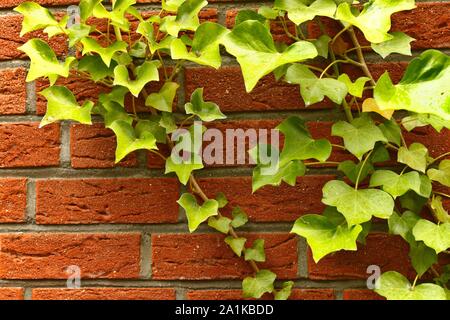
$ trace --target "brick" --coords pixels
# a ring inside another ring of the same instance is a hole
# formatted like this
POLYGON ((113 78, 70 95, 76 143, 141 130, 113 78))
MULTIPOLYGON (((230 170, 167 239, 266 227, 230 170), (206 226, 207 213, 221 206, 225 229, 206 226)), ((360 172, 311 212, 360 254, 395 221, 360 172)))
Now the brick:
POLYGON ((60 126, 55 124, 39 128, 39 123, 2 123, 0 126, 0 167, 4 168, 27 167, 34 167, 55 166, 59 164, 60 152, 60 126))
POLYGON ((26 183, 26 179, 0 179, 0 223, 19 223, 25 221, 26 201, 26 194, 27 190, 26 183))
MULTIPOLYGON (((231 279, 242 278, 252 273, 249 264, 242 259, 238 258, 224 242, 224 236, 217 234, 153 234, 152 239, 152 271, 153 279, 160 280, 182 279, 186 280, 231 279)), ((253 240, 259 237, 265 239, 265 244, 267 261, 261 264, 261 268, 268 268, 277 274, 279 279, 291 279, 296 277, 297 271, 297 239, 292 235, 279 233, 258 235, 252 234, 244 235, 249 239, 248 246, 252 244, 253 240)))
POLYGON ((65 288, 37 288, 32 290, 32 300, 175 300, 175 290, 167 288, 96 288, 69 289, 65 288))
POLYGON ((343 299, 346 300, 386 300, 381 296, 374 292, 374 291, 366 289, 345 289, 343 292, 343 299))
POLYGON ((238 206, 242 208, 249 216, 250 220, 260 222, 293 221, 305 214, 320 213, 324 210, 324 206, 321 202, 322 192, 322 187, 326 182, 335 178, 332 174, 323 176, 313 175, 298 178, 297 183, 294 187, 284 184, 279 187, 268 186, 263 188, 252 194, 251 177, 202 178, 197 180, 210 198, 214 198, 219 192, 223 192, 229 201, 229 204, 221 211, 228 216, 233 207, 238 206))
POLYGON ((404 240, 397 236, 392 236, 382 233, 375 233, 369 235, 365 246, 359 245, 358 251, 341 251, 328 256, 324 258, 317 264, 313 261, 310 250, 308 250, 308 262, 309 278, 316 280, 349 279, 365 279, 369 276, 366 272, 368 266, 372 265, 376 265, 380 267, 382 272, 393 271, 397 271, 413 279, 416 274, 412 267, 408 255, 409 249, 408 245, 404 240))
MULTIPOLYGON (((186 296, 188 300, 244 300, 241 290, 191 290, 187 292, 186 296)), ((334 291, 331 289, 293 289, 289 300, 334 300, 335 298, 334 291)), ((274 299, 271 295, 267 294, 262 297, 262 299, 274 299)), ((252 299, 245 299, 248 300, 254 300, 252 299)))
POLYGON ((68 279, 67 267, 74 265, 80 268, 82 278, 103 279, 135 279, 139 277, 140 241, 140 234, 134 233, 121 233, 117 234, 107 233, 98 234, 76 233, 28 233, 24 234, 17 233, 13 234, 4 234, 0 235, 2 246, 0 253, 0 279, 68 279))
POLYGON ((23 288, 3 287, 4 288, 0 288, 0 300, 23 300, 24 298, 24 290, 23 288))
MULTIPOLYGON (((16 49, 30 39, 38 37, 46 41, 47 37, 39 31, 33 32, 22 37, 20 37, 21 24, 23 19, 20 15, 6 15, 0 17, 0 24, 3 28, 0 28, 0 60, 25 59, 27 58, 26 54, 16 49)), ((67 45, 64 36, 56 36, 48 42, 58 56, 66 55, 67 51, 67 45)))
POLYGON ((154 178, 144 179, 125 178, 121 179, 101 179, 41 180, 36 183, 37 200, 36 205, 36 223, 41 224, 84 224, 107 223, 175 223, 178 219, 178 206, 176 202, 179 197, 179 187, 175 179, 158 179, 154 178))
MULTIPOLYGON (((70 140, 71 162, 72 167, 77 169, 88 168, 111 168, 115 166, 115 161, 116 139, 112 130, 104 128, 103 124, 99 123, 91 126, 85 125, 75 124, 70 127, 70 140)), ((137 163, 136 153, 132 153, 119 163, 118 165, 122 167, 135 167, 137 163)))
POLYGON ((437 157, 445 153, 450 152, 450 129, 444 129, 439 133, 430 126, 426 126, 428 127, 417 128, 410 132, 404 134, 405 139, 408 145, 412 144, 414 142, 421 143, 425 145, 429 150, 431 157, 437 157))
POLYGON ((22 114, 26 113, 26 85, 25 81, 26 75, 26 71, 23 67, 16 68, 4 69, 0 71, 0 115, 15 115, 22 114))
MULTIPOLYGON (((43 6, 60 6, 65 5, 78 4, 80 0, 34 0, 34 2, 38 3, 43 6)), ((12 8, 28 0, 3 0, 0 4, 0 8, 12 8)))

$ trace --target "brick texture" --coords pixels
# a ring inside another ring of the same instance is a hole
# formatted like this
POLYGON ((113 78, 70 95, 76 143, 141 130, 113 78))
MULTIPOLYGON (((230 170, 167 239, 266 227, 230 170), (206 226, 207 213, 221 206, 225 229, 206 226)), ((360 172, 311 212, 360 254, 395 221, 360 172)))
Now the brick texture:
POLYGON ((23 288, 10 288, 2 287, 4 288, 0 288, 0 300, 23 300, 24 291, 23 288))
POLYGON ((26 70, 23 68, 14 68, 8 69, 0 70, 0 114, 5 115, 24 114, 26 111, 26 84, 25 86, 26 70))
MULTIPOLYGON (((186 296, 188 300, 239 300, 243 299, 241 290, 192 290, 187 292, 186 296)), ((334 291, 330 289, 293 289, 289 300, 334 300, 335 298, 334 291)), ((273 298, 267 294, 262 299, 269 299, 273 298)))
POLYGON ((25 221, 26 201, 26 196, 27 190, 26 183, 26 179, 13 179, 0 179, 0 223, 19 223, 25 221))
POLYGON ((175 300, 175 289, 153 288, 93 288, 71 289, 49 288, 37 288, 32 290, 32 300, 175 300))

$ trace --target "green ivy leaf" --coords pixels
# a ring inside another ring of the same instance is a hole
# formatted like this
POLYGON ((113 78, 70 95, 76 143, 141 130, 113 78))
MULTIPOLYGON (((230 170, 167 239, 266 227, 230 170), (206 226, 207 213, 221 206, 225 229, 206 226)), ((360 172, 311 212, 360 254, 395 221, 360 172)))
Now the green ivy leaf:
POLYGON ((363 162, 360 162, 357 164, 350 160, 346 160, 346 161, 341 162, 338 167, 338 170, 343 172, 346 176, 348 178, 349 178, 352 183, 356 183, 358 177, 359 175, 360 181, 363 181, 369 174, 369 173, 374 171, 374 168, 372 164, 368 161, 364 164, 364 168, 363 166, 363 162))
POLYGON ((432 114, 413 114, 410 116, 402 118, 402 125, 406 130, 411 131, 416 128, 431 125, 436 131, 441 132, 444 127, 450 129, 450 122, 445 120, 442 118, 432 114))
POLYGON ((340 121, 333 125, 332 130, 332 136, 339 136, 343 138, 346 149, 360 160, 362 159, 363 155, 375 147, 375 143, 379 141, 383 142, 387 142, 387 140, 380 129, 375 124, 368 114, 364 113, 361 117, 355 119, 350 123, 344 121, 340 121))
POLYGON ((94 55, 87 55, 82 58, 78 63, 78 70, 81 71, 88 72, 95 83, 109 76, 113 77, 114 73, 113 72, 113 68, 106 66, 100 56, 94 55))
POLYGON ((318 52, 318 55, 326 59, 328 58, 329 52, 329 45, 332 40, 328 35, 321 35, 320 37, 312 41, 312 42, 315 46, 318 52))
POLYGON ((415 0, 374 0, 365 4, 364 8, 360 14, 356 16, 353 13, 350 4, 345 2, 339 5, 336 12, 336 19, 358 27, 364 34, 367 40, 373 43, 380 43, 389 40, 394 37, 387 32, 391 29, 391 15, 400 11, 415 9, 415 0))
POLYGON ((94 8, 103 1, 101 0, 80 0, 79 6, 80 10, 80 17, 82 22, 85 22, 92 16, 94 8))
POLYGON ((229 234, 228 233, 230 229, 231 219, 221 216, 217 218, 215 217, 210 217, 208 220, 208 225, 213 228, 222 233, 227 234, 229 234))
POLYGON ((388 120, 381 124, 379 127, 388 141, 388 142, 393 143, 399 146, 401 145, 401 129, 400 127, 394 119, 390 120, 388 120))
POLYGON ((277 51, 270 31, 261 22, 249 20, 242 23, 236 26, 231 33, 229 33, 223 37, 223 43, 230 54, 236 57, 242 69, 247 92, 251 92, 260 79, 282 65, 313 58, 317 56, 317 51, 315 47, 312 43, 304 41, 297 42, 288 47, 285 51, 281 53, 277 51))
POLYGON ((109 67, 112 59, 115 54, 119 52, 127 52, 127 48, 128 46, 126 42, 122 41, 117 41, 107 47, 103 47, 95 40, 91 38, 82 38, 81 42, 83 46, 83 50, 82 54, 85 55, 93 52, 99 54, 104 63, 109 67))
POLYGON ((412 143, 409 148, 401 147, 398 152, 398 161, 407 165, 411 168, 425 173, 426 172, 428 157, 428 149, 423 145, 419 143, 412 143))
POLYGON ((343 74, 338 77, 338 80, 346 85, 348 89, 348 92, 353 96, 361 98, 365 87, 365 85, 370 79, 367 77, 361 77, 359 78, 353 83, 350 78, 347 74, 343 74))
POLYGON ((450 160, 444 160, 440 162, 439 167, 438 169, 429 169, 427 172, 428 177, 432 180, 440 183, 445 186, 450 187, 450 160))
POLYGON ((378 187, 382 186, 383 190, 387 192, 392 195, 394 199, 404 194, 409 190, 414 190, 418 194, 425 197, 429 197, 431 193, 425 194, 421 194, 421 181, 419 173, 415 171, 408 172, 400 175, 392 171, 386 170, 377 170, 371 177, 370 183, 370 187, 378 187))
POLYGON ((307 106, 323 101, 326 96, 337 104, 341 104, 348 92, 347 86, 340 81, 330 78, 319 78, 306 66, 299 64, 294 64, 288 69, 285 77, 288 83, 296 84, 300 84, 300 92, 304 101, 307 106))
POLYGON ((266 6, 260 6, 258 10, 258 13, 267 19, 272 20, 276 19, 279 15, 279 11, 273 8, 266 6))
POLYGON ((413 288, 409 281, 404 276, 397 272, 393 271, 388 271, 390 272, 383 273, 377 282, 377 288, 375 292, 383 296, 389 300, 446 300, 446 294, 443 288, 437 285, 429 283, 426 283, 418 285, 413 288))
POLYGON ((313 20, 317 16, 323 16, 333 18, 336 11, 337 6, 333 0, 319 0, 315 1, 308 5, 302 0, 275 0, 274 7, 276 9, 284 10, 288 12, 288 18, 297 25, 299 25, 307 21, 313 20))
POLYGON ((219 106, 212 102, 205 102, 203 98, 203 88, 198 88, 192 93, 190 102, 185 104, 185 110, 187 114, 192 114, 198 116, 201 120, 209 122, 220 119, 225 119, 226 117, 220 110, 219 106))
POLYGON ((247 248, 244 250, 245 256, 245 260, 247 261, 252 260, 256 262, 265 262, 266 258, 264 248, 264 240, 262 239, 258 239, 253 242, 253 244, 251 248, 247 248))
POLYGON ((110 19, 112 25, 118 27, 124 31, 128 32, 130 29, 130 23, 125 14, 129 9, 133 5, 136 3, 136 0, 116 0, 111 11, 106 10, 104 6, 99 2, 94 8, 93 13, 96 18, 110 19))
POLYGON ((162 0, 162 8, 166 11, 173 12, 177 12, 179 7, 187 0, 162 0))
POLYGON ((83 39, 89 36, 89 35, 91 31, 92 27, 84 24, 75 24, 66 30, 69 38, 69 47, 73 47, 74 46, 83 39))
POLYGON ((287 300, 291 294, 291 293, 294 283, 293 281, 285 281, 287 282, 283 282, 282 288, 279 290, 275 290, 274 293, 274 299, 277 300, 287 300))
POLYGON ((412 191, 409 191, 404 195, 399 198, 402 208, 409 210, 410 210, 416 213, 420 213, 422 210, 425 204, 427 203, 428 199, 420 196, 416 193, 412 191))
POLYGON ((196 31, 200 24, 198 15, 202 8, 206 6, 209 3, 205 0, 186 0, 179 6, 177 16, 167 16, 162 18, 160 27, 161 31, 165 32, 174 37, 177 37, 179 32, 182 30, 196 31))
POLYGON ((416 240, 422 241, 429 247, 435 250, 437 254, 449 248, 450 246, 450 223, 443 223, 439 225, 433 223, 427 220, 421 219, 416 224, 413 229, 413 234, 416 240))
POLYGON ((14 11, 21 13, 23 16, 22 28, 20 34, 21 37, 27 33, 33 31, 43 29, 49 26, 58 26, 58 22, 50 11, 47 9, 34 2, 24 2, 14 9, 14 11))
POLYGON ((333 180, 327 183, 323 189, 323 197, 322 202, 327 205, 337 207, 337 210, 345 216, 349 226, 353 226, 371 220, 372 216, 384 219, 388 219, 392 213, 394 208, 394 202, 391 196, 387 193, 381 190, 375 189, 371 189, 355 190, 342 181, 333 180))
POLYGON ((395 212, 390 216, 388 220, 389 232, 395 235, 400 235, 404 240, 408 241, 411 239, 410 235, 416 223, 420 220, 420 216, 415 213, 410 211, 406 211, 400 216, 395 212))
POLYGON ((175 161, 171 157, 167 158, 165 168, 165 174, 173 172, 178 176, 180 182, 185 186, 189 180, 192 171, 197 170, 204 168, 201 158, 198 154, 192 153, 189 156, 189 160, 184 160, 180 163, 179 161, 175 161))
POLYGON ((253 193, 264 186, 268 185, 277 186, 281 185, 283 181, 292 186, 296 184, 297 177, 305 175, 306 171, 306 167, 302 161, 294 160, 282 166, 277 167, 275 172, 271 171, 267 166, 261 165, 257 166, 253 171, 252 186, 252 191, 253 193))
POLYGON ((148 106, 158 110, 171 113, 173 105, 179 86, 176 82, 171 82, 167 81, 169 82, 165 82, 163 86, 158 93, 151 93, 147 98, 145 103, 147 107, 148 106))
POLYGON ((267 21, 267 18, 255 11, 250 9, 246 9, 242 10, 240 9, 235 18, 235 21, 234 26, 236 26, 246 21, 252 20, 261 22, 266 28, 270 29, 270 23, 271 22, 267 21))
POLYGON ((196 198, 192 194, 184 193, 177 202, 181 207, 185 210, 188 221, 188 226, 191 233, 195 231, 198 227, 198 226, 209 218, 218 214, 218 204, 216 200, 207 200, 200 206, 197 202, 196 198))
POLYGON ((344 250, 357 251, 357 246, 356 241, 362 230, 362 226, 360 225, 348 226, 343 216, 334 208, 328 207, 325 211, 323 215, 306 215, 296 220, 292 229, 291 232, 295 233, 300 236, 305 237, 312 251, 314 260, 317 263, 325 256, 333 252, 344 250))
POLYGON ((218 200, 219 208, 224 208, 228 203, 228 201, 224 193, 223 192, 219 192, 216 196, 216 197, 217 202, 218 200))
POLYGON ((108 94, 103 93, 99 95, 99 101, 104 104, 108 102, 114 102, 118 104, 123 107, 125 106, 125 95, 129 92, 127 88, 120 86, 116 86, 112 88, 111 92, 107 93, 108 94))
POLYGON ((140 93, 147 83, 154 81, 159 81, 159 75, 158 68, 160 65, 159 61, 151 61, 149 62, 145 62, 140 66, 136 68, 135 73, 136 80, 130 80, 127 67, 123 65, 118 65, 114 70, 114 85, 120 85, 128 88, 131 93, 136 97, 138 97, 140 93))
POLYGON ((433 196, 430 203, 431 207, 434 211, 434 213, 436 217, 440 222, 449 223, 450 223, 450 216, 448 212, 444 209, 442 201, 442 197, 438 196, 433 196))
POLYGON ((162 128, 166 129, 166 134, 168 134, 172 133, 178 129, 174 118, 172 114, 167 112, 162 112, 161 118, 159 123, 162 128))
POLYGON ((423 242, 411 241, 410 244, 410 249, 409 256, 411 260, 411 264, 416 271, 419 276, 421 276, 432 266, 438 262, 438 257, 434 250, 425 245, 423 242))
POLYGON ((48 102, 47 105, 47 110, 45 115, 40 124, 40 128, 44 126, 59 120, 73 120, 83 124, 92 124, 91 117, 91 113, 94 103, 90 101, 87 101, 80 107, 75 97, 71 91, 65 87, 59 86, 52 86, 41 91, 40 94, 46 98, 48 102))
POLYGON ((371 45, 372 49, 380 55, 383 59, 393 53, 399 53, 399 54, 411 56, 411 47, 410 43, 416 39, 409 36, 402 32, 394 32, 389 35, 393 37, 392 39, 379 43, 372 43, 371 45))
POLYGON ((244 249, 244 246, 247 240, 246 238, 238 237, 240 238, 235 238, 231 236, 229 236, 224 239, 224 240, 230 247, 237 256, 241 257, 242 253, 244 249))
POLYGON ((274 291, 274 282, 276 278, 276 274, 275 274, 269 270, 262 269, 253 277, 246 277, 243 281, 242 285, 243 289, 243 294, 244 298, 254 298, 259 299, 265 293, 270 293, 274 291))
POLYGON ((235 207, 232 211, 232 215, 233 219, 231 223, 231 226, 234 228, 238 228, 244 225, 248 222, 248 217, 246 213, 239 207, 235 207))

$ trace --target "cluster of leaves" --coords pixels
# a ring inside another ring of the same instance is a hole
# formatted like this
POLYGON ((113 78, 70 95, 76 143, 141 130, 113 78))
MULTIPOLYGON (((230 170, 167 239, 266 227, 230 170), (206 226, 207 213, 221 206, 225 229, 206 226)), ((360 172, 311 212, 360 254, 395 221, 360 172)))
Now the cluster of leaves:
POLYGON ((49 101, 41 126, 60 120, 71 120, 91 125, 93 116, 99 116, 117 137, 116 162, 120 161, 133 151, 144 149, 157 154, 166 161, 166 173, 175 173, 182 184, 188 185, 190 192, 183 194, 178 202, 186 211, 190 233, 204 223, 226 235, 225 241, 235 254, 249 262, 256 274, 243 280, 244 297, 260 298, 264 293, 272 293, 276 299, 288 299, 294 282, 284 282, 279 290, 274 287, 276 276, 271 270, 259 269, 258 263, 265 261, 264 240, 258 238, 249 246, 246 238, 235 232, 249 221, 247 215, 236 206, 229 217, 220 212, 228 203, 223 193, 210 200, 194 177, 194 171, 204 168, 199 152, 204 128, 191 125, 193 118, 208 122, 226 118, 216 103, 204 101, 202 88, 196 89, 179 114, 174 107, 178 87, 177 75, 186 61, 215 68, 221 67, 221 46, 240 63, 247 91, 252 91, 263 76, 273 73, 277 80, 297 85, 307 106, 329 99, 346 115, 346 121, 339 120, 332 126, 332 135, 343 139, 343 145, 334 145, 325 139, 314 139, 309 132, 305 121, 299 117, 289 117, 276 128, 284 135, 284 144, 279 153, 275 173, 266 175, 267 163, 259 163, 261 147, 250 151, 257 164, 253 173, 253 192, 266 185, 295 184, 298 178, 306 174, 308 167, 326 164, 336 165, 345 178, 328 182, 323 189, 323 202, 327 207, 323 214, 302 216, 294 224, 292 232, 306 238, 316 262, 327 255, 340 250, 357 250, 357 242, 364 244, 374 218, 387 220, 390 232, 404 238, 410 246, 410 259, 418 275, 413 284, 397 272, 386 272, 379 278, 377 293, 391 299, 445 299, 450 296, 446 286, 450 276, 450 266, 435 269, 439 256, 450 252, 450 217, 443 205, 443 198, 450 196, 439 191, 439 185, 450 187, 450 161, 447 153, 432 158, 425 146, 419 143, 406 144, 402 132, 431 124, 437 131, 450 127, 450 57, 436 50, 427 51, 411 61, 399 84, 394 84, 387 72, 376 82, 364 61, 364 48, 371 49, 384 58, 393 53, 410 55, 412 38, 401 32, 391 32, 391 14, 416 7, 413 0, 372 0, 355 7, 352 0, 275 0, 273 7, 261 6, 258 11, 244 10, 239 12, 232 30, 211 22, 200 22, 199 13, 208 3, 204 0, 165 0, 159 13, 145 16, 134 7, 136 0, 113 0, 110 7, 97 0, 80 0, 80 21, 72 24, 68 15, 58 19, 47 9, 32 2, 24 2, 15 10, 24 15, 22 34, 41 29, 50 38, 63 33, 69 40, 69 46, 77 50, 77 57, 68 56, 61 62, 46 41, 32 38, 20 48, 31 59, 27 82, 46 76, 51 85, 40 93, 49 101), (100 94, 97 101, 84 101, 81 105, 70 90, 57 84, 57 80, 72 75, 85 78, 109 88, 107 93, 100 94), (339 163, 329 161, 334 147, 345 150, 355 158, 339 163), (363 77, 352 79, 340 69, 345 64, 355 65, 365 73, 363 77), (333 37, 326 33, 323 17, 341 24, 343 29, 333 37), (316 23, 323 33, 313 40, 304 35, 305 25, 316 23), (290 41, 277 42, 270 33, 273 25, 282 27, 290 41), (435 274, 434 283, 415 284, 429 270, 435 274), (358 28, 370 44, 368 48, 361 47, 354 28, 358 28), (150 82, 163 82, 161 89, 155 93, 146 91, 150 82), (392 160, 400 169, 379 169, 379 165, 392 160), (138 98, 143 98, 147 113, 136 113, 138 98), (167 144, 172 151, 168 157, 158 149, 158 144, 167 144), (404 118, 393 117, 396 110, 405 110, 410 113, 404 118), (423 215, 425 206, 432 214, 432 218, 423 215), (351 39, 352 45, 342 39, 345 34, 351 39), (124 102, 131 98, 132 109, 124 102), (371 90, 374 98, 366 98, 371 90))

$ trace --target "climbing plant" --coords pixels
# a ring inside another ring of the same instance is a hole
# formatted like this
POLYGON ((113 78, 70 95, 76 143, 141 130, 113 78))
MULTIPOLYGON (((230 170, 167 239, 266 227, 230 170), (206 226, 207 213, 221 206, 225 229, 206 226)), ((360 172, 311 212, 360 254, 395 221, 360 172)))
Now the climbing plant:
POLYGON ((31 59, 27 82, 46 77, 51 85, 40 93, 49 102, 41 126, 62 120, 70 120, 91 125, 93 116, 100 116, 117 137, 116 163, 135 150, 144 149, 165 159, 165 173, 174 173, 188 190, 177 200, 186 213, 189 231, 194 232, 203 223, 226 235, 225 242, 235 254, 249 263, 255 274, 243 280, 243 297, 259 298, 266 293, 272 293, 275 299, 288 299, 294 282, 288 281, 275 288, 276 273, 259 267, 265 260, 264 239, 257 239, 249 246, 246 238, 237 231, 248 222, 247 214, 237 206, 228 217, 220 212, 229 203, 223 193, 209 199, 193 174, 205 166, 199 152, 204 127, 197 128, 193 120, 209 122, 226 118, 216 103, 204 100, 202 88, 196 89, 180 114, 173 108, 179 86, 177 75, 187 62, 217 68, 221 66, 221 48, 236 59, 242 70, 246 91, 251 92, 262 77, 273 73, 277 80, 297 85, 307 107, 329 99, 341 113, 333 125, 331 135, 342 138, 343 145, 333 144, 325 139, 313 139, 303 119, 297 116, 288 117, 276 128, 284 137, 282 147, 259 145, 249 152, 256 163, 253 174, 253 192, 267 185, 279 186, 282 182, 292 185, 311 168, 323 165, 335 165, 341 173, 341 179, 328 182, 324 187, 322 202, 327 206, 322 215, 311 214, 300 217, 293 225, 292 232, 306 239, 316 262, 328 255, 341 250, 356 251, 359 243, 364 244, 374 218, 386 222, 390 233, 401 236, 410 246, 409 257, 417 275, 412 284, 405 276, 393 271, 383 273, 377 281, 375 292, 389 299, 450 299, 447 285, 450 278, 450 265, 439 265, 439 256, 450 254, 450 216, 444 208, 443 199, 450 196, 440 191, 443 186, 450 187, 450 153, 431 157, 427 148, 418 142, 407 145, 402 132, 429 125, 438 131, 450 127, 450 57, 439 51, 429 49, 411 60, 402 79, 395 85, 387 71, 376 81, 365 60, 365 54, 372 51, 384 58, 392 54, 411 55, 411 42, 415 40, 402 32, 391 32, 391 14, 415 8, 414 0, 377 0, 355 3, 351 0, 275 0, 272 7, 262 6, 257 10, 242 10, 237 15, 232 30, 214 22, 200 22, 199 13, 207 4, 206 0, 163 0, 160 13, 143 14, 134 7, 136 0, 113 0, 110 5, 98 0, 81 0, 79 19, 74 21, 70 15, 57 16, 34 2, 24 2, 14 10, 24 15, 21 35, 40 29, 50 37, 66 35, 73 53, 61 62, 47 42, 34 37, 19 48, 31 59), (109 89, 95 101, 78 101, 72 91, 56 82, 71 75, 88 79, 109 89), (353 158, 339 163, 330 160, 333 148, 344 151, 353 158), (348 65, 361 70, 363 76, 355 79, 344 72, 348 65), (284 41, 274 41, 271 28, 283 29, 284 41), (276 154, 275 170, 265 160, 264 153, 276 154), (153 82, 163 82, 160 91, 150 92, 147 85, 153 82), (137 105, 142 97, 147 113, 137 112, 137 105), (320 31, 316 36, 307 33, 308 25, 320 31), (337 33, 328 32, 330 24, 341 27, 337 33), (159 149, 165 143, 171 151, 168 155, 159 149))

